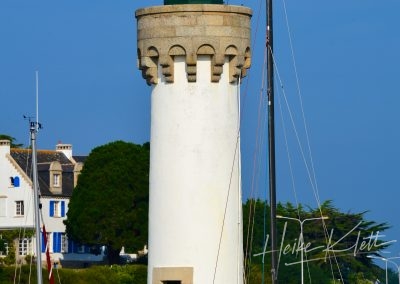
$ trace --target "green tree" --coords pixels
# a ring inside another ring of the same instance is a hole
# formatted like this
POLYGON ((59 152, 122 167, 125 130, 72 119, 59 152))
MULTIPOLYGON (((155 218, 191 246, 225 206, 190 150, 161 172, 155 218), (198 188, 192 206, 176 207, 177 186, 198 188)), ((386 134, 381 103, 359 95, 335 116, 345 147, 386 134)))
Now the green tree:
POLYGON ((14 137, 4 134, 0 134, 0 140, 9 140, 10 142, 11 149, 12 148, 22 148, 23 146, 23 144, 16 143, 16 139, 14 137))
POLYGON ((141 146, 121 141, 117 141, 93 149, 86 160, 69 204, 66 223, 67 236, 78 243, 96 246, 106 245, 107 251, 107 256, 110 264, 118 263, 120 251, 123 245, 127 251, 137 251, 147 244, 148 218, 148 202, 149 160, 150 146, 148 142, 141 146))
MULTIPOLYGON (((315 209, 300 205, 296 207, 289 203, 277 205, 277 214, 283 216, 301 220, 321 217, 321 214, 328 217, 324 227, 321 220, 309 220, 303 224, 304 245, 310 244, 310 250, 304 254, 304 259, 308 260, 304 265, 305 282, 329 283, 334 279, 342 279, 346 283, 360 283, 361 279, 374 280, 382 274, 382 269, 374 264, 371 258, 366 257, 370 254, 377 254, 376 251, 383 250, 389 246, 379 239, 372 238, 390 227, 385 223, 378 223, 365 219, 365 212, 357 213, 343 213, 333 206, 331 201, 326 201, 320 207, 315 209), (365 241, 364 245, 360 245, 365 241)), ((262 263, 264 248, 266 237, 269 233, 269 206, 265 201, 249 199, 243 206, 244 226, 245 266, 248 279, 248 283, 260 283, 251 279, 260 279, 253 273, 265 273, 265 283, 270 283, 270 240, 265 250, 264 265, 262 263)), ((299 221, 278 219, 277 225, 278 233, 278 245, 280 261, 278 269, 278 275, 280 283, 299 283, 300 276, 301 246, 299 245, 300 227, 299 221)))

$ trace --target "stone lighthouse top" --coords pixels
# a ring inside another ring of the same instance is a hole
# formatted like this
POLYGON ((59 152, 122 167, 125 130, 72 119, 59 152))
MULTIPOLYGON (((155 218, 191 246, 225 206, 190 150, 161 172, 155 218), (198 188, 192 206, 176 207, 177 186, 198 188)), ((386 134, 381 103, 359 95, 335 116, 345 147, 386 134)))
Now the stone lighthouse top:
MULTIPOLYGON (((229 63, 229 82, 236 82, 238 78, 246 75, 246 71, 250 66, 251 59, 250 40, 250 20, 252 13, 250 8, 240 6, 205 4, 187 4, 183 5, 173 5, 157 6, 136 10, 138 35, 137 39, 138 53, 138 67, 141 71, 148 84, 157 84, 160 74, 164 79, 166 83, 174 83, 174 56, 181 56, 185 58, 187 77, 188 82, 196 82, 196 73, 197 57, 203 55, 210 56, 211 62, 211 82, 219 82, 225 62, 229 63)), ((177 1, 170 0, 164 2, 191 2, 195 0, 177 1)), ((217 0, 200 1, 195 2, 222 2, 217 0)))
POLYGON ((223 4, 223 0, 164 0, 164 5, 168 5, 185 4, 223 4))

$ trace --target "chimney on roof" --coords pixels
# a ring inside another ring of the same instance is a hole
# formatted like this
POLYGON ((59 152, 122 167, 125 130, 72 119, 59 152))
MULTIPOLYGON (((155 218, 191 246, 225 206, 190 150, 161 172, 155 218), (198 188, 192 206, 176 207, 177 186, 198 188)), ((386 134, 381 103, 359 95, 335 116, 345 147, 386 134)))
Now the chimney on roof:
POLYGON ((5 156, 5 155, 10 153, 10 144, 11 144, 9 140, 0 140, 0 156, 5 156))
POLYGON ((65 156, 70 160, 72 160, 72 145, 70 144, 64 144, 58 143, 56 146, 56 151, 64 153, 65 156))

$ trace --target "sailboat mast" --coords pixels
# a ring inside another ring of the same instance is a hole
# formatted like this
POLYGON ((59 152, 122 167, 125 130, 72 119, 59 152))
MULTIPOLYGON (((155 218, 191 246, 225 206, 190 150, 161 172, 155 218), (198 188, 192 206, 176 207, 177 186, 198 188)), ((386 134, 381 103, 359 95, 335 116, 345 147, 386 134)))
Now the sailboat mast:
POLYGON ((32 159, 33 181, 34 201, 35 217, 35 221, 36 243, 36 256, 37 278, 37 283, 43 283, 42 276, 42 268, 41 253, 40 240, 41 236, 40 231, 41 233, 40 226, 40 211, 39 207, 40 205, 38 187, 37 161, 36 148, 36 134, 40 125, 39 123, 30 121, 30 126, 31 141, 32 149, 32 159))
POLYGON ((268 100, 268 139, 269 161, 269 187, 270 209, 270 223, 271 245, 271 275, 272 283, 278 283, 277 276, 277 241, 276 218, 276 194, 275 159, 275 133, 274 110, 274 75, 273 52, 273 23, 272 0, 267 0, 267 29, 266 33, 267 61, 267 78, 268 86, 267 90, 268 100))

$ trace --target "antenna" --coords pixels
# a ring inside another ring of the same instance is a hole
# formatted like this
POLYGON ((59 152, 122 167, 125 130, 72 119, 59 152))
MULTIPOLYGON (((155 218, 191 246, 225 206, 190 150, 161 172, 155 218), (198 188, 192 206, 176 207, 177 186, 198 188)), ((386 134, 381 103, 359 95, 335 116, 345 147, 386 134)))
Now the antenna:
POLYGON ((39 123, 39 75, 38 71, 35 71, 36 85, 36 121, 34 121, 35 116, 29 116, 23 115, 24 120, 28 120, 30 125, 31 131, 33 130, 37 133, 39 130, 43 128, 41 123, 39 123))
POLYGON ((38 71, 35 72, 36 76, 36 121, 37 131, 41 128, 39 122, 39 106, 38 108, 39 102, 39 75, 38 71))

